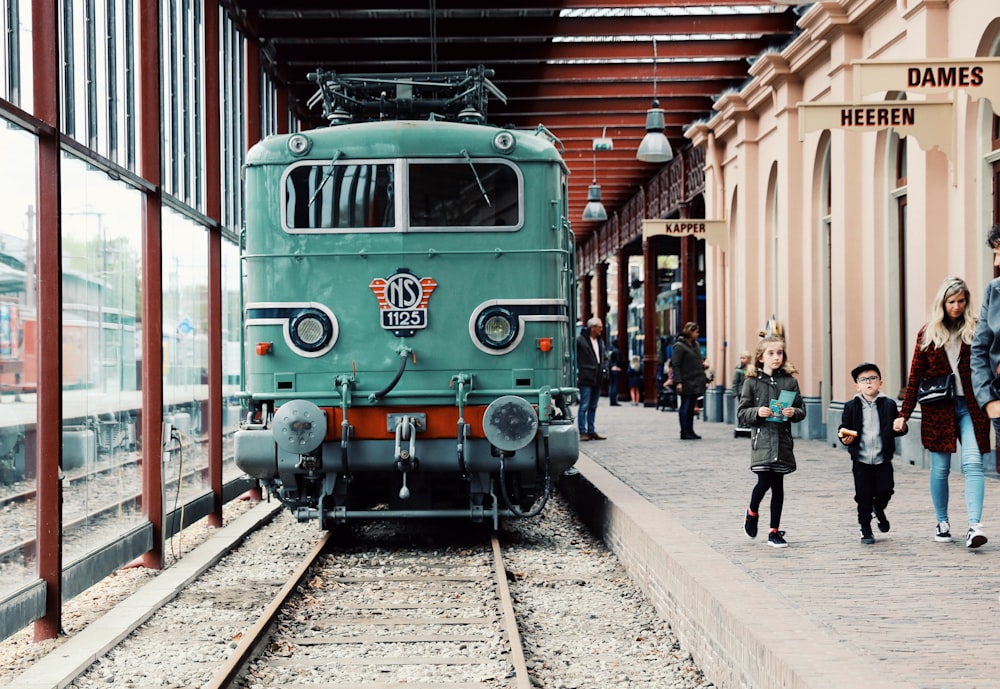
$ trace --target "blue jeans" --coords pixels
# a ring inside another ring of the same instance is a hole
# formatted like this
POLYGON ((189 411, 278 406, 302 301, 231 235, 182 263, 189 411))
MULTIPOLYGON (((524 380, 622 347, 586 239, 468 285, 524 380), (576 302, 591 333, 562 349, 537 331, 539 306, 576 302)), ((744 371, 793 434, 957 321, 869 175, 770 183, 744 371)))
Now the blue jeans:
POLYGON ((678 412, 678 417, 681 433, 685 435, 690 434, 694 434, 694 421, 696 404, 699 395, 689 395, 681 394, 678 412))
POLYGON ((600 385, 586 386, 581 385, 579 389, 580 396, 578 416, 578 430, 581 435, 595 433, 595 417, 600 397, 600 385))
MULTIPOLYGON (((969 524, 978 524, 981 520, 984 497, 984 476, 982 455, 979 451, 971 418, 964 398, 958 396, 955 400, 955 413, 961 447, 962 470, 965 478, 965 499, 969 524)), ((933 504, 935 509, 937 521, 949 521, 948 514, 949 488, 948 483, 951 461, 951 452, 931 452, 930 489, 933 504)))

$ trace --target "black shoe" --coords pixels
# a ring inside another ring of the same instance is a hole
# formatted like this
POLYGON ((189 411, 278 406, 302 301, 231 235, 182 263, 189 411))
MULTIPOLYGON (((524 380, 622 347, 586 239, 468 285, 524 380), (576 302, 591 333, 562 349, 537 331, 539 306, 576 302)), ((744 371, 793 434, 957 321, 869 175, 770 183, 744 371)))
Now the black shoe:
POLYGON ((751 515, 749 509, 746 512, 745 518, 744 531, 748 538, 753 539, 757 537, 759 515, 751 515))
POLYGON ((770 531, 768 538, 768 545, 777 548, 783 548, 788 546, 788 545, 784 538, 785 531, 770 531))
POLYGON ((610 406, 622 406, 617 402, 612 402, 611 401, 610 406))
POLYGON ((860 542, 863 544, 874 544, 875 540, 870 525, 863 525, 860 527, 861 537, 860 542))
POLYGON ((885 533, 890 531, 890 523, 885 514, 884 509, 875 507, 873 511, 877 521, 877 526, 880 532, 885 533))
POLYGON ((680 439, 685 440, 702 439, 702 436, 692 433, 681 432, 680 439))

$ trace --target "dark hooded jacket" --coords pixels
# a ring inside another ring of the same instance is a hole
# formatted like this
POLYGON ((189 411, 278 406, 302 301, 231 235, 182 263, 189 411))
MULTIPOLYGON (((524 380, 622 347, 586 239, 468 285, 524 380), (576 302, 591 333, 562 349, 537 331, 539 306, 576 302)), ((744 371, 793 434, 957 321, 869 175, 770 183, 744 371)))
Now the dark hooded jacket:
POLYGON ((751 470, 790 473, 796 470, 794 454, 794 444, 790 422, 769 421, 758 415, 758 408, 770 406, 771 401, 778 399, 780 392, 786 390, 795 392, 793 403, 794 415, 789 421, 800 422, 806 415, 797 381, 791 373, 795 369, 787 364, 769 376, 752 364, 747 370, 737 414, 739 425, 751 427, 751 470))

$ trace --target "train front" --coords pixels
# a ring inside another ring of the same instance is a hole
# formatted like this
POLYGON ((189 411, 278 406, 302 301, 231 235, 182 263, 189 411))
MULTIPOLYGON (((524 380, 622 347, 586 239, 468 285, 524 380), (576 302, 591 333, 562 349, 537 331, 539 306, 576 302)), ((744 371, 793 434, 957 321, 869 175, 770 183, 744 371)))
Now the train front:
POLYGON ((552 481, 577 461, 579 439, 569 406, 574 396, 573 240, 566 218, 566 170, 550 137, 467 123, 423 121, 348 124, 268 139, 251 150, 245 172, 247 200, 244 263, 245 421, 236 437, 236 461, 243 470, 262 481, 302 520, 318 518, 323 529, 354 518, 465 517, 476 521, 538 514, 548 496, 552 481))

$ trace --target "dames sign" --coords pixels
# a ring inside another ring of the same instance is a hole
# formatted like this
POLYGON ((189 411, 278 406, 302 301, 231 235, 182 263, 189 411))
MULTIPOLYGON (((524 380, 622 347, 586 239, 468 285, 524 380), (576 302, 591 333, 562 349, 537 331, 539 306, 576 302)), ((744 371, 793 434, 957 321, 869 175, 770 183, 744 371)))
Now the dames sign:
POLYGON ((855 88, 854 99, 859 102, 863 96, 878 92, 904 91, 931 94, 963 89, 974 99, 988 98, 996 111, 1000 105, 1000 58, 993 57, 966 59, 884 60, 860 60, 851 62, 855 88))

